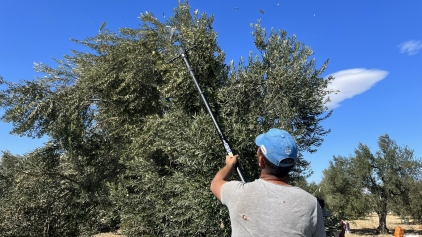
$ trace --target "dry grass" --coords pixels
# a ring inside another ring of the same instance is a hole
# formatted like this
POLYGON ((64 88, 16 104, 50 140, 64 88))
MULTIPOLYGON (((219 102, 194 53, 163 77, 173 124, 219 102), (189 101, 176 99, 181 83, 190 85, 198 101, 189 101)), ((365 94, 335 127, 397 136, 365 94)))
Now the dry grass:
POLYGON ((366 218, 361 220, 357 220, 349 222, 351 231, 353 233, 346 233, 346 237, 368 237, 372 236, 381 237, 389 237, 394 236, 394 231, 397 226, 399 226, 404 229, 405 229, 404 234, 411 234, 418 235, 422 236, 422 232, 421 225, 412 224, 412 220, 410 220, 410 224, 402 224, 400 218, 396 216, 390 215, 387 216, 387 227, 390 231, 390 233, 386 235, 376 235, 376 230, 379 224, 377 215, 371 215, 366 218))
POLYGON ((102 233, 92 236, 93 237, 125 237, 124 234, 123 236, 119 230, 116 232, 102 233))
POLYGON ((95 235, 92 237, 123 237, 125 236, 117 234, 109 233, 102 233, 100 234, 95 235))
MULTIPOLYGON (((349 222, 352 233, 346 233, 346 237, 372 237, 370 236, 379 237, 390 237, 394 236, 394 231, 397 226, 401 227, 405 230, 404 235, 409 234, 418 235, 422 237, 422 226, 418 224, 416 225, 412 224, 412 220, 410 220, 410 225, 402 224, 400 219, 396 216, 390 215, 387 216, 387 227, 390 231, 390 234, 384 235, 377 235, 376 230, 378 226, 378 215, 371 215, 366 218, 361 220, 357 220, 349 222)), ((92 237, 124 237, 123 235, 116 233, 101 233, 103 234, 98 234, 92 237)))

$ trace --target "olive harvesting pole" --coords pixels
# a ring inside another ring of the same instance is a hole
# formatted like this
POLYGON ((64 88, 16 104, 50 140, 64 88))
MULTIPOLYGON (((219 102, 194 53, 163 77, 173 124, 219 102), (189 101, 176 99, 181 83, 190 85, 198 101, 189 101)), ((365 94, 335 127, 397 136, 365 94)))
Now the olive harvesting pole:
MULTIPOLYGON (((194 72, 190 65, 185 49, 181 46, 179 49, 179 54, 182 58, 185 63, 191 77, 196 87, 205 106, 213 122, 219 136, 225 148, 227 153, 229 156, 233 156, 232 150, 231 149, 224 134, 221 129, 217 121, 214 116, 214 115, 204 94, 197 80, 194 72)), ((236 165, 236 170, 241 181, 246 182, 247 182, 245 178, 242 170, 238 161, 236 165)))

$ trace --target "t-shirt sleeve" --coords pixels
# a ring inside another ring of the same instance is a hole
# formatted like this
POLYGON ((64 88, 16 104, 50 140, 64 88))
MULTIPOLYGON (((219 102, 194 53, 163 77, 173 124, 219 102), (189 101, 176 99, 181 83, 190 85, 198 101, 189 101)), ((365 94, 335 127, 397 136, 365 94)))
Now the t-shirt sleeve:
POLYGON ((230 205, 231 202, 240 196, 244 188, 244 183, 240 181, 232 181, 224 183, 221 189, 221 200, 222 204, 227 206, 230 205))

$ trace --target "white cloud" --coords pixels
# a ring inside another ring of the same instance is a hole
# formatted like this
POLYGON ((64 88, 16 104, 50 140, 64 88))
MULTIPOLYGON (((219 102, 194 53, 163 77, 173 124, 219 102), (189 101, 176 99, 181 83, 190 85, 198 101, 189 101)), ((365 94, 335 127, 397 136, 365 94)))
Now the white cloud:
POLYGON ((336 94, 332 93, 330 96, 330 102, 326 105, 330 109, 334 109, 340 106, 340 102, 351 98, 368 90, 373 86, 379 81, 383 79, 388 75, 387 71, 372 69, 357 68, 353 69, 349 69, 336 72, 331 75, 336 78, 332 82, 327 88, 340 91, 336 94))
POLYGON ((399 45, 401 54, 402 53, 406 53, 409 55, 414 55, 418 53, 419 53, 420 50, 422 50, 422 41, 418 41, 412 40, 411 41, 403 42, 403 43, 399 45))

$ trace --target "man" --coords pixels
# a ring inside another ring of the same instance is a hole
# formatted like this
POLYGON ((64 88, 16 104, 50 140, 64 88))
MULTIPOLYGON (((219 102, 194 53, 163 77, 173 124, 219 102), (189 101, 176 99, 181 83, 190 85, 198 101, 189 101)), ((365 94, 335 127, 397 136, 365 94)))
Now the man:
POLYGON ((233 237, 258 236, 287 236, 326 237, 321 207, 315 197, 301 189, 288 184, 288 174, 295 164, 297 157, 297 146, 292 135, 282 130, 273 128, 266 133, 260 135, 256 138, 255 142, 258 147, 257 152, 258 165, 261 170, 260 178, 250 183, 244 183, 240 181, 229 181, 237 162, 238 156, 226 156, 226 165, 218 171, 211 183, 211 191, 229 210, 233 237))

